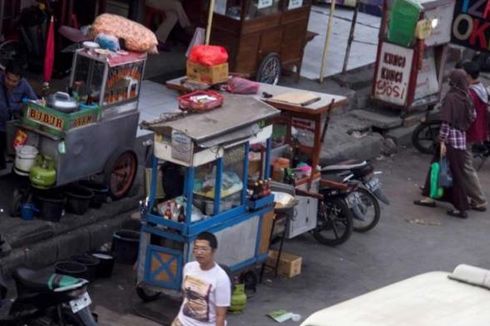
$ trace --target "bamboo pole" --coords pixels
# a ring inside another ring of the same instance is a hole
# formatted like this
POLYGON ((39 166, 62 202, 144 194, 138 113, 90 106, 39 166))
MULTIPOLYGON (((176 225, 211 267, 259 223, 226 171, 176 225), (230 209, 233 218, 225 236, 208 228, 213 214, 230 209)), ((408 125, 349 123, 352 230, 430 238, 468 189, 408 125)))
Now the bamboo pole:
POLYGON ((342 73, 346 72, 349 59, 350 55, 351 46, 354 39, 355 27, 356 25, 359 8, 359 0, 357 0, 356 3, 354 11, 350 29, 349 37, 343 64, 342 73))
POLYGON ((324 68, 326 61, 330 40, 332 27, 333 25, 333 18, 335 10, 335 4, 336 0, 331 0, 331 4, 330 8, 329 19, 328 23, 327 30, 326 38, 323 51, 322 60, 320 71, 320 83, 324 83, 323 82, 324 77, 323 76, 324 68))
POLYGON ((209 10, 208 15, 208 20, 207 24, 206 33, 205 44, 208 45, 209 45, 210 39, 211 30, 215 4, 215 0, 210 0, 209 10))

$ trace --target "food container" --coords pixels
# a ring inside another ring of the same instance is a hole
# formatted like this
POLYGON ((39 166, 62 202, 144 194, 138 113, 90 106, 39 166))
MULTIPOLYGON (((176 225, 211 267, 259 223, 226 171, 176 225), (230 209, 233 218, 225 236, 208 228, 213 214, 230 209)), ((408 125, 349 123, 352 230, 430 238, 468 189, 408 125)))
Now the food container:
POLYGON ((35 162, 35 160, 38 154, 38 150, 35 146, 25 145, 24 146, 18 147, 16 151, 15 166, 15 171, 17 174, 27 176, 35 162))
POLYGON ((66 113, 69 113, 77 111, 79 106, 78 102, 67 93, 63 92, 57 92, 48 96, 47 101, 48 106, 58 111, 66 113))
POLYGON ((219 107, 223 105, 223 96, 217 92, 209 90, 198 90, 182 96, 178 97, 179 108, 184 111, 199 112, 206 112, 219 107))

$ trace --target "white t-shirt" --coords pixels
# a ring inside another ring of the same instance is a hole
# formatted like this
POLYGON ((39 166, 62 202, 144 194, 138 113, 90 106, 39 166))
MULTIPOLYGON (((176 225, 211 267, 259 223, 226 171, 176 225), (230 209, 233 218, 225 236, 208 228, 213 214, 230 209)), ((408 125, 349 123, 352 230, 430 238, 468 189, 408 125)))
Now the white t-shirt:
POLYGON ((197 261, 187 263, 184 267, 182 287, 184 294, 184 300, 179 312, 178 317, 179 321, 185 326, 214 326, 216 319, 216 306, 221 307, 226 307, 230 306, 231 296, 231 285, 229 277, 223 269, 217 264, 209 270, 203 271, 197 261))

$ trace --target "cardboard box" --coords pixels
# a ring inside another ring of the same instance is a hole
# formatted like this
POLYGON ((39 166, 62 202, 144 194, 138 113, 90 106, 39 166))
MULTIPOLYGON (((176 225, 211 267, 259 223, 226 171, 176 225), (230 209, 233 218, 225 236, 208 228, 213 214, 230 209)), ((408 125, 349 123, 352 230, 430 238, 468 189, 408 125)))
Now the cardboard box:
MULTIPOLYGON (((285 277, 291 278, 300 274, 301 273, 302 257, 282 251, 280 259, 278 269, 278 274, 282 276, 287 276, 285 277)), ((274 268, 278 252, 275 250, 269 250, 266 266, 274 268)))
POLYGON ((206 66, 187 60, 187 77, 191 80, 205 83, 210 84, 215 84, 219 83, 226 82, 228 78, 228 63, 224 63, 219 65, 210 66, 206 66))

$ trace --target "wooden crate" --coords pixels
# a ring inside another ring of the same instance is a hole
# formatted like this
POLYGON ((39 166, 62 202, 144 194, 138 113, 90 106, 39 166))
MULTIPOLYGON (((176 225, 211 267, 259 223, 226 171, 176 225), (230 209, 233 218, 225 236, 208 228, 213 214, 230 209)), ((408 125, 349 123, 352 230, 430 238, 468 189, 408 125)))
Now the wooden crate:
POLYGON ((219 83, 226 82, 228 78, 228 63, 224 63, 219 65, 209 66, 205 66, 188 60, 186 65, 187 77, 192 80, 209 84, 215 84, 219 83))
MULTIPOLYGON (((301 273, 302 257, 289 253, 283 251, 281 254, 280 260, 278 268, 278 274, 282 276, 287 276, 285 277, 291 278, 300 274, 301 273)), ((278 252, 275 250, 269 250, 269 256, 266 264, 270 267, 274 268, 278 252)))

